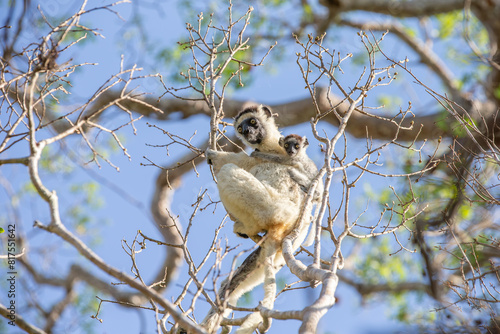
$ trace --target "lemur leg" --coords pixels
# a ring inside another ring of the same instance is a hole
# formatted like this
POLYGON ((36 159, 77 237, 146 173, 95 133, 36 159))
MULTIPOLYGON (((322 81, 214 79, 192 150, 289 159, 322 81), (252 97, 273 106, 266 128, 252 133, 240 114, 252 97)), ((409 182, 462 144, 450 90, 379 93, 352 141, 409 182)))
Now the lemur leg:
POLYGON ((221 199, 230 215, 236 219, 235 232, 252 236, 267 230, 267 228, 271 222, 279 223, 288 220, 290 213, 290 205, 287 201, 283 201, 278 195, 274 193, 273 189, 259 181, 255 176, 234 164, 230 163, 223 166, 217 176, 219 193, 221 199))

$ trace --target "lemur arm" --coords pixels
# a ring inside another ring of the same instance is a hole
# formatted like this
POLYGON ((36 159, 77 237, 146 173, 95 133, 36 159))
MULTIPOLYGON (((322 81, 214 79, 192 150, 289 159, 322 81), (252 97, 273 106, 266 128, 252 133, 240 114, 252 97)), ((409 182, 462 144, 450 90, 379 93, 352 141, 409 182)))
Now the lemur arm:
POLYGON ((281 155, 282 154, 266 153, 255 150, 250 155, 250 157, 256 158, 258 159, 267 161, 280 164, 293 166, 294 164, 292 160, 287 156, 281 155))
POLYGON ((234 152, 217 151, 210 149, 206 149, 205 153, 208 163, 213 165, 216 175, 222 166, 226 164, 230 163, 234 164, 243 169, 248 171, 250 169, 254 166, 259 163, 255 158, 248 156, 245 152, 233 153, 234 152))
POLYGON ((288 156, 278 155, 280 154, 269 153, 265 153, 258 150, 254 150, 250 155, 252 157, 257 158, 259 159, 282 164, 288 162, 290 160, 288 156))
POLYGON ((303 173, 296 169, 290 168, 288 172, 293 181, 297 183, 300 187, 300 188, 303 192, 307 193, 311 181, 310 178, 303 173))
MULTIPOLYGON (((311 184, 312 179, 315 177, 318 172, 317 168, 315 164, 311 162, 311 164, 305 166, 303 171, 298 169, 294 169, 290 168, 288 172, 293 181, 297 183, 302 191, 305 193, 307 193, 311 184)), ((317 185, 315 190, 314 197, 313 201, 319 201, 323 193, 323 184, 321 179, 317 185)))

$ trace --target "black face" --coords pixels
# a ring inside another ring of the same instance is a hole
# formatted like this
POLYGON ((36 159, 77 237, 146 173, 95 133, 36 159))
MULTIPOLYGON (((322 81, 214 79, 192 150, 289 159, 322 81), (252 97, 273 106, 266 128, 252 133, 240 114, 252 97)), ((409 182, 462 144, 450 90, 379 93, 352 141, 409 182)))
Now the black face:
POLYGON ((297 155, 301 147, 299 142, 296 139, 292 138, 293 139, 289 139, 284 142, 284 147, 287 153, 290 157, 293 157, 297 155))
POLYGON ((258 118, 253 117, 249 117, 241 122, 238 126, 236 130, 241 135, 251 144, 260 144, 266 135, 266 131, 263 125, 258 118))

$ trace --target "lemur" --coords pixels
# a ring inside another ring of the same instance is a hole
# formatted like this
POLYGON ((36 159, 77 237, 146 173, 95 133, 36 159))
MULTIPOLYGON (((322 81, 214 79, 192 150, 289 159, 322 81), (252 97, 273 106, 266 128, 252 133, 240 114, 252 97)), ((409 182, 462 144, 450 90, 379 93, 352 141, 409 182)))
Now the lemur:
MULTIPOLYGON (((266 231, 266 238, 261 247, 249 255, 230 281, 224 281, 219 292, 220 299, 235 305, 240 296, 264 281, 264 258, 274 251, 274 266, 277 270, 285 264, 281 251, 281 241, 294 227, 302 209, 302 203, 305 195, 300 186, 290 175, 290 166, 249 156, 244 152, 236 153, 206 150, 206 158, 212 163, 216 175, 220 198, 230 216, 235 219, 234 230, 237 234, 253 236, 266 231)), ((246 108, 235 117, 234 124, 238 137, 248 146, 261 152, 286 156, 286 149, 278 144, 281 136, 270 109, 264 106, 246 108)), ((210 332, 215 331, 222 317, 227 315, 230 309, 220 314, 213 308, 204 320, 202 325, 210 332)), ((306 228, 294 242, 294 249, 298 248, 305 238, 306 228)), ((306 212, 304 216, 309 216, 311 212, 306 212)))
MULTIPOLYGON (((250 236, 254 236, 263 232, 267 232, 267 237, 279 242, 286 236, 293 227, 300 212, 304 195, 299 185, 290 177, 289 166, 248 156, 245 152, 236 153, 207 150, 206 154, 208 159, 212 162, 218 181, 217 185, 221 201, 231 217, 235 220, 234 233, 250 236)), ((249 146, 262 152, 286 156, 286 150, 278 144, 281 135, 276 125, 269 108, 264 106, 246 108, 235 117, 234 126, 240 139, 249 146)))

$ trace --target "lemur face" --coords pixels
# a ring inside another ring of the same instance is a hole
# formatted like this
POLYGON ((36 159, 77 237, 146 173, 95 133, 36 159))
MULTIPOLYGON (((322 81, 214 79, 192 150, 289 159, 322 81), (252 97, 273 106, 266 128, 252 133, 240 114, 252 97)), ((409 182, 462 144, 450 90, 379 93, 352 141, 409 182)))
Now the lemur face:
POLYGON ((294 157, 298 154, 299 154, 301 150, 305 150, 308 145, 308 142, 306 136, 302 137, 298 135, 293 134, 286 136, 283 140, 283 146, 287 153, 290 157, 294 157))
POLYGON ((260 144, 266 135, 266 130, 263 123, 260 119, 256 117, 249 113, 249 116, 241 121, 238 125, 236 131, 247 141, 251 144, 260 144))
POLYGON ((238 137, 252 145, 260 145, 269 134, 269 127, 276 128, 271 112, 269 108, 261 105, 262 106, 251 107, 244 109, 236 116, 234 124, 238 137))
POLYGON ((301 148, 300 145, 296 139, 292 138, 292 139, 285 140, 284 145, 284 147, 287 153, 290 157, 292 157, 296 156, 300 149, 301 148))

